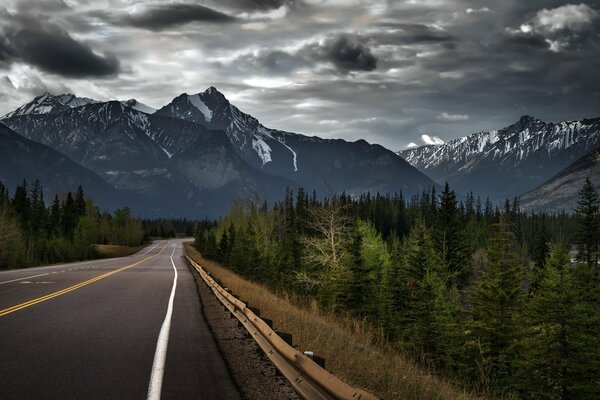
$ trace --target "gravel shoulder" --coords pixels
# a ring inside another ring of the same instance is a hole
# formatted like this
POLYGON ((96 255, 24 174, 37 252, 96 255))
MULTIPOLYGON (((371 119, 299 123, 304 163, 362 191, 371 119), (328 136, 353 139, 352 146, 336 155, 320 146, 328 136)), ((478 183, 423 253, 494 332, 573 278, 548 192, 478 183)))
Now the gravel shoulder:
POLYGON ((233 379, 245 400, 262 400, 266 399, 279 400, 295 400, 300 398, 288 382, 281 376, 244 327, 239 327, 237 319, 230 314, 220 302, 195 270, 190 267, 195 279, 202 306, 202 311, 209 326, 212 331, 219 348, 229 368, 233 379))

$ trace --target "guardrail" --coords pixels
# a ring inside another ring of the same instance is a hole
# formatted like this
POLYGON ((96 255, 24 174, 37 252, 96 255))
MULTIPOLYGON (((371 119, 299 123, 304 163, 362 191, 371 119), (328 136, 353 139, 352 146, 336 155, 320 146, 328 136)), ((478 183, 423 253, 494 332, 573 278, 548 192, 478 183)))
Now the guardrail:
POLYGON ((378 400, 375 396, 360 389, 354 388, 344 382, 318 365, 308 357, 287 343, 243 302, 235 297, 215 282, 208 272, 186 254, 186 259, 198 272, 202 278, 221 302, 240 322, 249 332, 266 355, 273 363, 282 375, 287 379, 302 398, 309 400, 378 400))

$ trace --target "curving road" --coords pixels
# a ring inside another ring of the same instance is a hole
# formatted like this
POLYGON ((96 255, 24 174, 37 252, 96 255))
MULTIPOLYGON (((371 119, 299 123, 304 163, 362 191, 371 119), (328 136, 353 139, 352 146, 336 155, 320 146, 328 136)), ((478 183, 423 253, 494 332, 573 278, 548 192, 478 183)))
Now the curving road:
POLYGON ((0 399, 152 399, 241 399, 203 316, 194 278, 182 257, 182 240, 157 241, 137 254, 127 257, 0 272, 0 399))

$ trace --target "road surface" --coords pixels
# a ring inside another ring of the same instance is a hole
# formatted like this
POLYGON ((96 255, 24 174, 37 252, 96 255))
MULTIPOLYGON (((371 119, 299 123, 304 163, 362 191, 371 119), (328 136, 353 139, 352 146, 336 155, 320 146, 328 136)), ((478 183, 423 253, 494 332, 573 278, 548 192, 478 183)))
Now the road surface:
POLYGON ((182 256, 182 240, 157 241, 135 255, 127 257, 0 272, 0 399, 132 399, 239 399, 240 395, 232 380, 214 339, 204 319, 194 279, 182 256))

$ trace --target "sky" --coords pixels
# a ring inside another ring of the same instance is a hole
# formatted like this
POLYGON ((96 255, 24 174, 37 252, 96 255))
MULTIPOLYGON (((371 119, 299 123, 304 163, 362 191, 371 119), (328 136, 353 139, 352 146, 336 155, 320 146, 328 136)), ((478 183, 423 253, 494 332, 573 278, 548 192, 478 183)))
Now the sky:
POLYGON ((257 117, 267 127, 329 138, 362 139, 396 150, 446 141, 475 132, 500 129, 528 114, 550 122, 600 117, 600 1, 572 2, 545 0, 246 0, 164 1, 114 0, 0 0, 0 112, 1 116, 44 92, 69 93, 101 100, 134 98, 158 109, 182 93, 194 94, 214 85, 243 111, 257 117))

